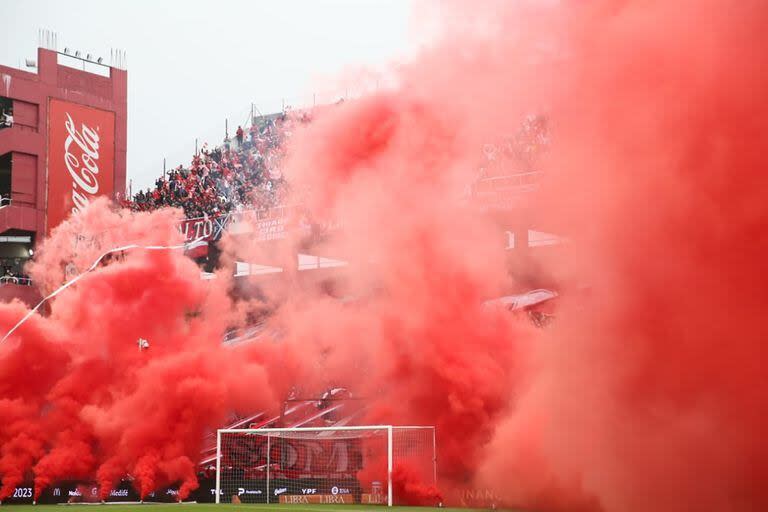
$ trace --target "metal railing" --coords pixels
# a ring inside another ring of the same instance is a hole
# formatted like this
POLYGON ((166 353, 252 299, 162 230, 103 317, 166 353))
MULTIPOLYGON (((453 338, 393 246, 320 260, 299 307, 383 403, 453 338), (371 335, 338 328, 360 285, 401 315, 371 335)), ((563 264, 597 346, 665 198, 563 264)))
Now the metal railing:
POLYGON ((472 191, 473 195, 493 194, 500 191, 511 190, 530 187, 535 189, 542 176, 542 172, 533 171, 521 173, 483 178, 474 183, 472 187, 472 191))
POLYGON ((5 276, 0 277, 0 286, 11 284, 19 285, 24 286, 32 286, 32 281, 30 278, 10 276, 5 276))

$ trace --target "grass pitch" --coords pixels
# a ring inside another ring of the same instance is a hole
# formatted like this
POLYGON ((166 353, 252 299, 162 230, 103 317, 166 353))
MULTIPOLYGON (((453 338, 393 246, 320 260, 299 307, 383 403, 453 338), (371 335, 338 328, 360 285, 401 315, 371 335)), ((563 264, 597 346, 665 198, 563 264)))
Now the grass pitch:
POLYGON ((429 511, 452 512, 469 512, 483 509, 416 507, 393 507, 389 508, 381 505, 328 505, 246 504, 235 505, 231 504, 148 504, 129 504, 85 505, 81 504, 63 505, 10 505, 2 507, 11 512, 97 512, 161 512, 293 512, 425 512, 429 511))

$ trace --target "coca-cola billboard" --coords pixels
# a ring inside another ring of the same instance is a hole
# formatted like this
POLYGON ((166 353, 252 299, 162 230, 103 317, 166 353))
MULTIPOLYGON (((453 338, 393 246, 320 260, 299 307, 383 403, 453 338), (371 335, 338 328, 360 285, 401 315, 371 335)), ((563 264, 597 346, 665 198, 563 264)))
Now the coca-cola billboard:
POLYGON ((82 210, 95 198, 103 195, 114 196, 115 146, 115 113, 51 98, 48 111, 48 127, 49 133, 48 144, 47 177, 48 188, 47 201, 47 228, 49 232, 71 214, 82 210))

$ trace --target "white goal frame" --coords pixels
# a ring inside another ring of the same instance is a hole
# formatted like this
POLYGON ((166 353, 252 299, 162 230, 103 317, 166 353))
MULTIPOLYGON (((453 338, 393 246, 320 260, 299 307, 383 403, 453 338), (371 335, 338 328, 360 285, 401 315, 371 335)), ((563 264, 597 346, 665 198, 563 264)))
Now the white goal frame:
MULTIPOLYGON (((216 471, 215 494, 215 503, 220 505, 221 491, 221 450, 222 434, 248 434, 267 435, 267 443, 271 439, 267 434, 281 434, 306 432, 361 431, 385 430, 387 441, 387 507, 393 507, 393 488, 392 484, 393 464, 393 434, 395 430, 420 429, 432 429, 433 476, 435 485, 437 484, 437 469, 436 434, 434 426, 405 426, 383 425, 363 425, 359 426, 298 427, 288 428, 269 428, 217 429, 216 448, 216 471)), ((267 471, 267 488, 269 485, 270 472, 267 471)), ((270 451, 268 447, 267 452, 268 462, 270 451)))

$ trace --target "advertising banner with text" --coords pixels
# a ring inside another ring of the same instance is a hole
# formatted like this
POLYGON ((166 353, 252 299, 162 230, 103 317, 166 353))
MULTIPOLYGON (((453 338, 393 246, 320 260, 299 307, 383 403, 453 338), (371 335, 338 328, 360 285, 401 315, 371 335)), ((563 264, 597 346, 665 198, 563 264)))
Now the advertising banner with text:
POLYGON ((48 232, 64 220, 72 213, 83 209, 95 198, 103 195, 114 196, 115 148, 115 113, 61 100, 50 99, 48 112, 47 199, 47 228, 48 232))

